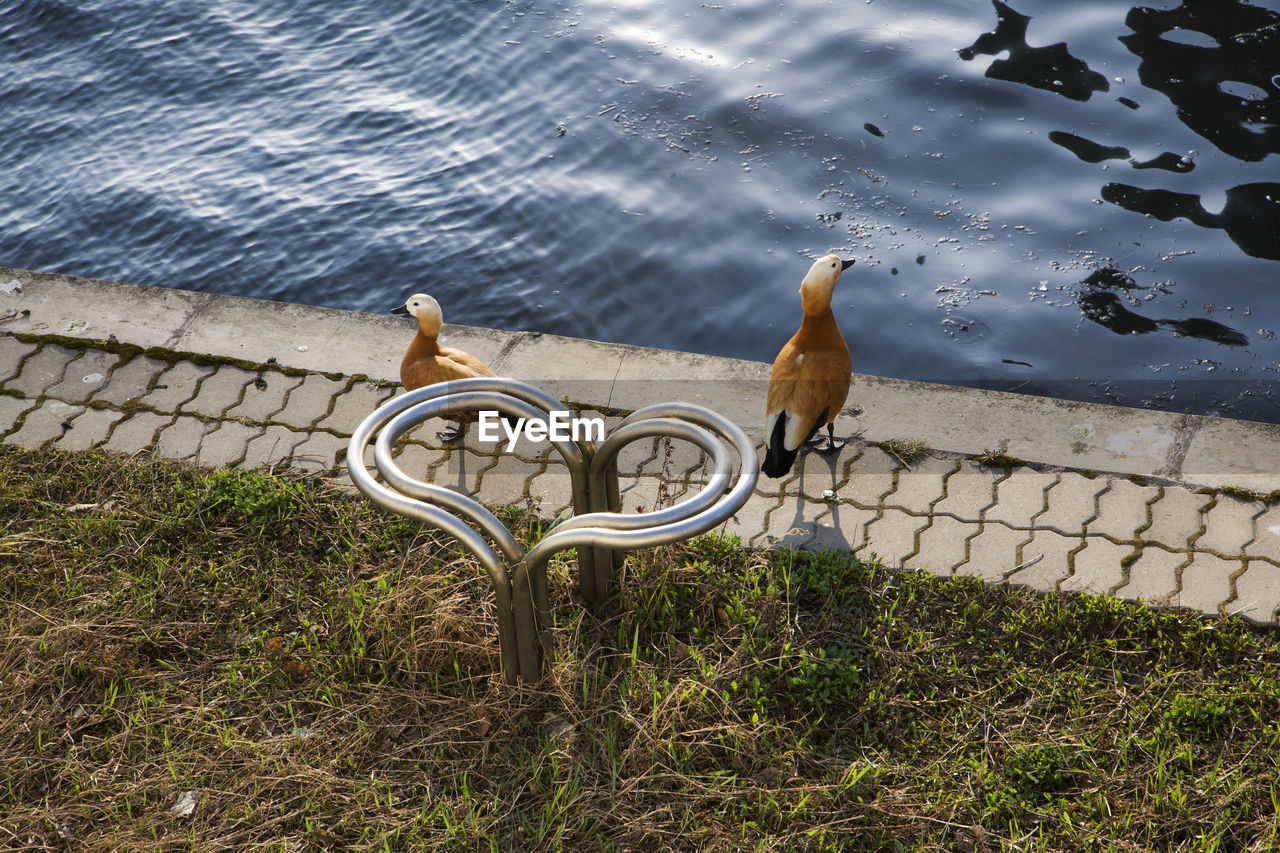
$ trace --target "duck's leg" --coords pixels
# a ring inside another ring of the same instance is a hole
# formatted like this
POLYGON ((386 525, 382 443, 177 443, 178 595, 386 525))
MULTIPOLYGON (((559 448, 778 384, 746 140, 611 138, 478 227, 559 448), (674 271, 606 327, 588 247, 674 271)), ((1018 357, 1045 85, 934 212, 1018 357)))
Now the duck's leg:
POLYGON ((845 442, 836 443, 834 439, 834 426, 833 422, 828 422, 826 426, 827 435, 825 439, 816 436, 808 442, 813 448, 817 452, 825 454, 835 453, 844 447, 845 442))

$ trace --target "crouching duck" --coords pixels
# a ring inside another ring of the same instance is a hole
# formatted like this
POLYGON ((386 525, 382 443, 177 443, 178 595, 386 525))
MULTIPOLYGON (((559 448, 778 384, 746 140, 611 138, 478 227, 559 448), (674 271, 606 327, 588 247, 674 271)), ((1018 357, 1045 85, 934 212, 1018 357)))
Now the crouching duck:
POLYGON ((850 350, 836 323, 831 307, 833 290, 843 271, 855 263, 830 253, 814 262, 800 286, 803 319, 798 331, 784 346, 773 363, 768 389, 765 426, 766 448, 762 471, 767 477, 780 478, 790 471, 803 444, 810 443, 821 427, 826 426, 826 440, 819 439, 818 452, 834 452, 840 448, 834 441, 833 424, 847 397, 852 374, 850 350))
MULTIPOLYGON (((418 322, 418 331, 402 358, 400 369, 401 382, 406 391, 451 380, 495 375, 492 370, 479 359, 461 350, 439 346, 438 337, 443 321, 442 313, 438 302, 430 295, 420 293, 410 296, 403 305, 391 310, 392 314, 413 316, 418 322)), ((451 443, 458 441, 465 435, 466 425, 478 419, 474 412, 461 412, 448 415, 447 419, 454 422, 450 428, 437 434, 442 441, 451 443)))

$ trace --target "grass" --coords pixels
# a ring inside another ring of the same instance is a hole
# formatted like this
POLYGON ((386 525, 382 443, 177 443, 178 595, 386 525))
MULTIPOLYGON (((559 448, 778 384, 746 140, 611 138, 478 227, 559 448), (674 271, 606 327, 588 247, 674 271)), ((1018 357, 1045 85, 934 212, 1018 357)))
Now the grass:
MULTIPOLYGON (((572 601, 569 560, 554 564, 555 658, 545 685, 513 690, 496 681, 497 651, 482 572, 450 543, 322 483, 92 454, 37 453, 1 446, 0 474, 0 848, 46 850, 597 850, 1256 851, 1276 849, 1280 826, 1280 644, 1275 633, 1101 597, 1049 595, 889 569, 838 553, 760 553, 715 536, 634 555, 608 612, 592 616, 572 601)), ((530 539, 540 532, 529 513, 508 509, 505 518, 530 539)))

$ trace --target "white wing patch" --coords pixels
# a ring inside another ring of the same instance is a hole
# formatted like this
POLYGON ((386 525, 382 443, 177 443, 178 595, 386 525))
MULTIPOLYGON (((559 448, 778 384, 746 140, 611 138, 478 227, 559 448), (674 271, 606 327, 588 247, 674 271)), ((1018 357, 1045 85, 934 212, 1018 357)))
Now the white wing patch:
POLYGON ((783 447, 787 450, 796 450, 801 446, 808 436, 808 432, 800 418, 789 412, 785 410, 767 416, 765 432, 766 442, 770 441, 778 419, 785 418, 783 437, 783 447))
POLYGON ((789 412, 784 412, 787 418, 783 444, 787 450, 797 450, 807 438, 808 430, 800 418, 789 412))

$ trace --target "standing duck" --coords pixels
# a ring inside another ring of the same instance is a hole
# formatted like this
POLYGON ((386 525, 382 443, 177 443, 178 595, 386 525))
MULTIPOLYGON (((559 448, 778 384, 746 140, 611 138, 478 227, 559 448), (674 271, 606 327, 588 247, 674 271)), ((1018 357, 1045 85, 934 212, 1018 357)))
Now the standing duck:
POLYGON ((830 254, 815 261, 802 281, 799 291, 804 315, 799 330, 784 346, 773 363, 768 390, 766 413, 766 452, 761 471, 768 477, 779 478, 791 470, 802 444, 809 442, 825 423, 827 431, 825 443, 815 449, 825 453, 838 450, 833 433, 833 424, 846 399, 851 379, 851 357, 847 344, 836 323, 831 307, 833 290, 842 272, 855 263, 830 254))
MULTIPOLYGON (((392 309, 390 313, 411 316, 418 320, 419 330, 402 358, 400 369, 401 382, 406 391, 451 380, 495 375, 491 369, 477 358, 461 350, 439 346, 438 337, 443 321, 440 305, 430 295, 419 293, 411 296, 402 306, 392 309)), ((477 419, 476 414, 460 412, 448 415, 447 419, 454 422, 453 426, 437 435, 443 442, 459 441, 465 433, 466 425, 477 419)))

